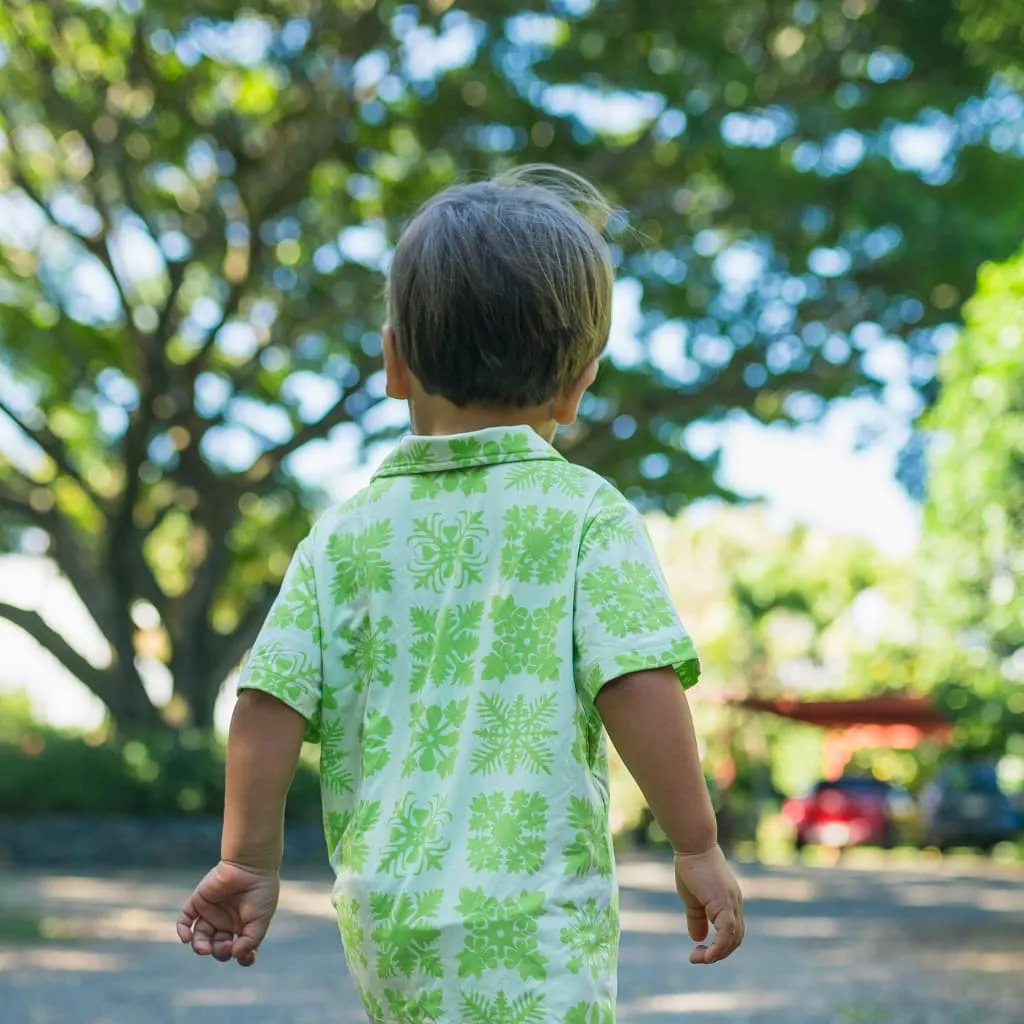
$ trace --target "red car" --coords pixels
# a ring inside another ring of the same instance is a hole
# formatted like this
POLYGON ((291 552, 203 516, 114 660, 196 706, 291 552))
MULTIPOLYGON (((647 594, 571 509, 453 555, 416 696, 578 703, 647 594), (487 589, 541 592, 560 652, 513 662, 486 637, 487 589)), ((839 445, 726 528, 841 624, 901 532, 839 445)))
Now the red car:
POLYGON ((846 776, 837 780, 818 782, 808 797, 787 800, 782 811, 794 827, 796 849, 801 849, 808 845, 821 845, 836 848, 863 845, 871 845, 889 848, 895 846, 904 822, 913 806, 909 796, 904 791, 873 778, 846 776))

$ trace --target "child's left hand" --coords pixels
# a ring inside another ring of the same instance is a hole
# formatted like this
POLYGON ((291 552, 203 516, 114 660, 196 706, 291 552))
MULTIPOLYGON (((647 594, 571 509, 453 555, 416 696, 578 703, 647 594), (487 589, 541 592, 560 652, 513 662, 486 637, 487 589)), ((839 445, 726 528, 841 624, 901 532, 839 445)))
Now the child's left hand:
POLYGON ((250 966, 255 963, 257 950, 266 934, 278 902, 280 882, 278 873, 263 873, 221 860, 204 878, 184 905, 177 923, 178 936, 182 943, 190 944, 197 955, 204 956, 212 955, 218 961, 225 962, 234 959, 242 966, 250 966))

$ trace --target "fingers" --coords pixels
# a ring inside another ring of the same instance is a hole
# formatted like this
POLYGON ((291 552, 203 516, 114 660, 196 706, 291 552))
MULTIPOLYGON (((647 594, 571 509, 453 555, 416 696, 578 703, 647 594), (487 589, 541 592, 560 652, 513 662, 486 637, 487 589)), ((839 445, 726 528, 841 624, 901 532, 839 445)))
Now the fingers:
POLYGON ((246 922, 243 927, 242 934, 234 941, 233 956, 241 966, 250 966, 255 962, 257 949, 265 937, 269 927, 270 917, 258 917, 246 922))
POLYGON ((183 944, 191 943, 193 938, 193 927, 199 915, 196 906, 196 897, 194 893, 186 902, 179 915, 176 926, 179 939, 183 944))
POLYGON ((255 964, 257 957, 257 951, 255 950, 248 951, 236 954, 236 960, 240 967, 250 967, 255 964))
POLYGON ((219 962, 227 962, 231 960, 233 955, 234 938, 231 932, 218 930, 213 933, 212 944, 213 958, 219 962))
POLYGON ((211 956, 216 960, 223 963, 235 959, 243 966, 251 966, 256 961, 256 950, 252 941, 243 937, 236 939, 232 932, 217 928, 204 918, 197 918, 194 923, 191 934, 188 940, 191 944, 194 952, 200 956, 211 956))
POLYGON ((702 907, 693 907, 687 906, 685 910, 687 922, 688 933, 691 939, 697 942, 701 942, 707 938, 709 931, 709 924, 707 916, 702 907))
POLYGON ((712 920, 715 930, 715 937, 709 946, 701 945, 695 948, 691 954, 690 959, 691 964, 709 965, 719 962, 732 954, 742 943, 745 931, 741 912, 728 908, 717 913, 712 920))
POLYGON ((191 939, 191 944, 194 952, 200 956, 209 956, 214 954, 214 938, 219 934, 210 922, 203 918, 197 918, 194 924, 191 939))

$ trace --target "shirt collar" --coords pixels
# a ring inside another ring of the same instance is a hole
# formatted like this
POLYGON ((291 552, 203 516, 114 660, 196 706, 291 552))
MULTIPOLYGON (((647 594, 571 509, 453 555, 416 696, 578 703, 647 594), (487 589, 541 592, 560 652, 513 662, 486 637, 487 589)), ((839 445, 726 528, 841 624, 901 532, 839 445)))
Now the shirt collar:
POLYGON ((382 463, 373 477, 391 477, 403 475, 445 471, 498 464, 546 459, 564 461, 563 457, 529 426, 515 427, 492 427, 468 433, 438 436, 412 435, 405 437, 382 463))

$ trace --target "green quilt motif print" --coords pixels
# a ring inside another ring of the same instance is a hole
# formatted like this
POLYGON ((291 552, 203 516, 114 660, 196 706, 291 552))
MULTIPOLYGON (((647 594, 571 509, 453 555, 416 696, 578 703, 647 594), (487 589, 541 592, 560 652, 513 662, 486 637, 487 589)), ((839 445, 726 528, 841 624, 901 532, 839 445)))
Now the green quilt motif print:
POLYGON ((541 794, 518 790, 507 797, 504 793, 478 794, 470 803, 469 829, 472 834, 467 842, 467 858, 470 868, 476 871, 502 872, 533 874, 542 868, 545 855, 548 802, 541 794))
POLYGON ((485 465, 502 462, 530 452, 531 446, 530 436, 520 431, 507 433, 498 440, 488 440, 484 441, 471 437, 451 439, 448 444, 451 459, 461 465, 485 465))
POLYGON ((351 818, 347 823, 341 841, 341 865, 356 873, 360 873, 364 871, 369 854, 367 835, 377 824, 381 816, 381 801, 360 801, 351 818))
POLYGON ((409 541, 412 550, 412 558, 408 568, 417 589, 428 589, 439 594, 449 585, 462 587, 470 583, 483 581, 483 571, 487 561, 486 539, 488 535, 482 512, 460 512, 450 518, 439 513, 413 520, 409 541))
POLYGON ((502 578, 523 583, 554 584, 568 572, 577 520, 572 512, 548 506, 542 514, 538 505, 512 506, 505 514, 500 566, 502 578))
POLYGON ((355 679, 354 690, 360 692, 376 683, 387 687, 395 680, 391 668, 397 653, 397 646, 389 637, 394 624, 388 616, 384 615, 374 625, 368 617, 356 629, 346 628, 341 630, 340 637, 348 649, 341 659, 342 665, 353 673, 355 679))
POLYGON ((494 627, 495 639, 491 652, 484 658, 482 678, 486 681, 494 679, 504 682, 512 675, 529 674, 548 682, 557 682, 564 660, 559 657, 557 643, 558 628, 569 615, 566 597, 555 598, 544 607, 531 610, 518 604, 513 596, 493 598, 491 609, 491 619, 494 627))
POLYGON ((587 557, 597 550, 604 552, 612 551, 616 548, 629 546, 637 540, 638 527, 629 519, 625 519, 620 515, 598 515, 585 526, 581 548, 581 556, 587 557))
POLYGON ((341 722, 335 717, 324 722, 321 728, 320 770, 322 785, 333 794, 341 794, 353 791, 353 775, 348 763, 349 758, 344 746, 344 731, 341 722))
POLYGON ((396 989, 388 988, 384 993, 389 1012, 388 1018, 381 1017, 382 1021, 400 1020, 406 1024, 436 1024, 442 1020, 443 1004, 443 991, 439 989, 432 990, 413 997, 408 997, 396 989))
POLYGON ((444 828, 453 819, 442 797, 436 795, 424 806, 418 806, 411 794, 407 794, 389 821, 389 837, 382 854, 379 871, 401 878, 410 875, 417 875, 428 870, 442 870, 444 858, 450 849, 450 844, 444 837, 444 828))
POLYGON ((350 962, 364 968, 369 965, 363 948, 363 929, 360 919, 360 905, 357 899, 350 900, 340 895, 336 902, 337 914, 340 934, 345 952, 350 962))
POLYGON ((522 693, 510 702, 498 696, 484 694, 479 701, 478 713, 482 726, 473 732, 479 742, 472 755, 472 773, 490 774, 501 769, 511 775, 519 766, 536 773, 550 774, 553 754, 549 741, 558 734, 551 725, 555 717, 557 698, 553 693, 528 702, 522 693))
POLYGON ((392 530, 390 520, 384 519, 371 524, 359 533, 348 532, 332 535, 327 542, 327 554, 333 568, 331 595, 336 605, 344 605, 362 591, 390 592, 394 575, 392 566, 384 553, 392 542, 392 530))
POLYGON ((410 497, 414 501, 435 499, 444 493, 459 493, 467 497, 474 494, 484 494, 487 490, 485 469, 480 468, 469 468, 464 470, 418 475, 412 479, 410 497))
POLYGON ((699 678, 700 668, 692 642, 688 638, 673 642, 660 652, 643 655, 628 651, 616 655, 616 664, 622 670, 623 674, 668 666, 675 666, 683 686, 689 687, 695 684, 699 678))
POLYGON ((423 441, 409 440, 407 444, 397 447, 387 458, 381 468, 391 474, 396 475, 416 470, 429 468, 436 461, 433 447, 429 441, 423 441))
POLYGON ((375 709, 368 713, 365 725, 360 725, 360 738, 362 749, 364 777, 371 777, 385 768, 389 762, 391 754, 390 738, 394 729, 390 719, 383 713, 375 709))
POLYGON ((582 498, 586 493, 588 483, 584 473, 560 460, 538 460, 518 464, 510 469, 505 486, 506 490, 519 491, 539 491, 546 496, 555 491, 569 498, 582 498))
POLYGON ((544 1000, 541 995, 534 993, 527 993, 511 999, 503 992, 499 992, 492 1000, 482 993, 464 991, 461 995, 459 1024, 545 1024, 544 1000))
POLYGON ((312 642, 317 646, 321 645, 322 637, 318 604, 312 567, 300 562, 297 566, 300 570, 286 592, 282 592, 275 603, 267 621, 268 628, 281 631, 294 629, 308 634, 312 642))
POLYGON ((460 727, 464 724, 469 701, 465 700, 428 705, 418 701, 411 705, 412 734, 409 751, 403 763, 403 777, 408 777, 418 770, 425 772, 435 771, 445 778, 454 772, 460 727))
POLYGON ((484 606, 482 600, 462 605, 446 606, 439 610, 423 607, 412 607, 411 612, 411 629, 414 640, 409 650, 413 663, 409 689, 414 693, 419 693, 430 683, 436 686, 447 684, 466 686, 472 685, 476 666, 475 658, 480 639, 480 628, 483 620, 484 606))
POLYGON ((563 851, 566 873, 584 877, 593 873, 605 877, 612 876, 612 861, 611 852, 607 839, 607 822, 604 810, 579 797, 571 797, 567 823, 577 831, 574 840, 563 851))
POLYGON ((602 566, 584 577, 582 585, 584 592, 596 609, 597 616, 610 636, 621 638, 652 632, 673 626, 676 622, 674 611, 664 595, 654 572, 646 565, 640 562, 630 561, 618 567, 602 566))
POLYGON ((245 668, 246 681, 255 688, 262 690, 293 706, 304 699, 312 689, 318 691, 320 684, 320 668, 309 656, 291 649, 281 640, 271 640, 254 648, 250 655, 245 668))
POLYGON ((542 980, 546 978, 546 959, 540 952, 536 935, 538 929, 537 920, 542 914, 545 897, 542 892, 524 892, 517 898, 500 899, 486 895, 482 888, 462 888, 456 910, 462 917, 466 933, 464 950, 458 956, 460 978, 481 978, 485 972, 501 965, 508 969, 517 971, 523 981, 530 979, 542 980))
POLYGON ((581 1002, 572 1008, 565 1017, 563 1024, 615 1024, 615 1018, 614 1009, 608 1004, 603 1004, 581 1002))
POLYGON ((326 843, 330 860, 333 864, 340 851, 341 844, 352 815, 347 812, 329 811, 324 814, 323 819, 326 843))
POLYGON ((371 914, 375 925, 371 937, 378 954, 377 972, 383 979, 401 974, 409 979, 416 973, 440 979, 444 974, 440 954, 436 947, 441 933, 434 920, 443 903, 444 889, 433 889, 425 892, 392 894, 385 892, 372 892, 370 902, 371 914))
POLYGON ((562 929, 560 936, 562 942, 571 949, 573 954, 567 963, 568 969, 577 974, 585 967, 592 977, 599 978, 605 976, 614 969, 618 932, 618 919, 614 908, 609 906, 600 907, 595 899, 590 899, 581 907, 571 903, 566 905, 572 920, 571 924, 562 929))

